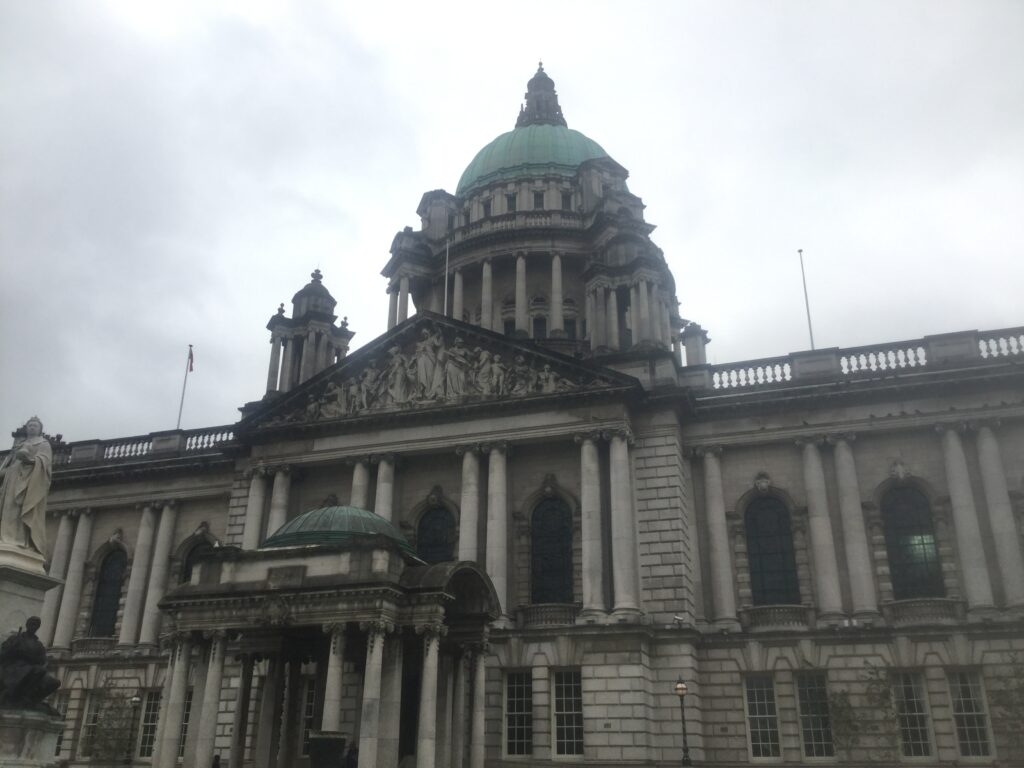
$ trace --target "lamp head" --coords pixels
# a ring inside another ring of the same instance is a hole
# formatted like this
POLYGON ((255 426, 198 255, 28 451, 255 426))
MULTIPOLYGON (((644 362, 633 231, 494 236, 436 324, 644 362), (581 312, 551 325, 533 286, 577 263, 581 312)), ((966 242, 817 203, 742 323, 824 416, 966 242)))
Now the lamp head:
POLYGON ((685 696, 688 692, 688 688, 685 682, 680 678, 674 686, 674 690, 675 694, 681 698, 685 696))

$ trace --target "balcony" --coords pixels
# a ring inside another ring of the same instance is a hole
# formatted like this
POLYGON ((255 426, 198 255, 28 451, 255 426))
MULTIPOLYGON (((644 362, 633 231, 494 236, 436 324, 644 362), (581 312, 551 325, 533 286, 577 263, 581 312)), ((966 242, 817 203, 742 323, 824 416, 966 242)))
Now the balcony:
POLYGON ((881 607, 882 615, 889 624, 896 627, 941 625, 946 626, 962 623, 967 618, 963 601, 944 598, 919 598, 883 603, 881 607))
POLYGON ((113 651, 116 641, 115 637, 79 637, 72 640, 72 654, 79 657, 84 656, 104 656, 108 655, 113 651))
POLYGON ((516 623, 519 628, 534 628, 568 626, 574 625, 580 608, 579 604, 546 603, 521 606, 517 609, 516 623))
POLYGON ((809 605, 767 605, 765 606, 748 606, 738 610, 738 617, 743 631, 754 632, 787 631, 803 631, 812 627, 814 620, 814 611, 809 605))

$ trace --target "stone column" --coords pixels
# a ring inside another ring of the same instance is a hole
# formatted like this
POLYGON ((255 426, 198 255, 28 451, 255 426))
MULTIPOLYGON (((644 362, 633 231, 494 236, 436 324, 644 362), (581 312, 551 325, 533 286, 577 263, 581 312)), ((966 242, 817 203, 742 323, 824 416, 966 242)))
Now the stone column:
POLYGON ((166 592, 171 551, 174 543, 174 536, 178 511, 174 501, 164 502, 153 552, 149 581, 147 587, 145 604, 139 638, 139 643, 145 645, 156 645, 160 627, 161 617, 158 604, 166 592))
POLYGON ((595 316, 594 307, 594 295, 592 291, 588 290, 585 295, 585 309, 586 337, 589 341, 590 350, 594 350, 597 346, 596 337, 594 333, 594 320, 595 316))
POLYGON ((85 564, 89 554, 93 521, 91 510, 79 511, 78 519, 68 565, 60 608, 53 636, 53 648, 69 649, 75 632, 79 611, 85 564))
POLYGON ((620 340, 618 314, 617 293, 614 287, 608 289, 606 314, 607 312, 608 337, 607 341, 610 348, 616 350, 620 349, 620 340))
POLYGON ((280 335, 276 333, 272 335, 271 344, 272 347, 268 371, 267 388, 267 393, 277 391, 280 367, 282 341, 280 335))
POLYGON ((605 295, 606 289, 604 285, 594 287, 594 298, 593 302, 594 310, 594 335, 597 347, 605 347, 608 345, 607 336, 607 323, 605 299, 605 295))
POLYGON ((704 495, 705 499, 705 517, 707 522, 712 594, 715 622, 720 628, 731 629, 737 625, 736 602, 733 579, 733 571, 729 543, 728 525, 725 506, 721 464, 720 459, 721 447, 709 446, 697 450, 697 454, 703 458, 704 495))
POLYGON ((453 287, 452 317, 459 321, 463 320, 464 309, 463 294, 463 277, 461 269, 454 270, 453 287))
POLYGON ((938 428, 942 436, 945 469, 953 515, 959 559, 963 574, 966 597, 969 609, 991 609, 994 603, 985 554, 964 451, 958 430, 944 425, 938 428))
POLYGON ((198 724, 198 732, 196 742, 196 766, 208 766, 212 764, 214 753, 215 740, 224 664, 225 636, 223 631, 211 632, 206 682, 203 693, 202 717, 198 724))
POLYGON ((393 285, 388 287, 387 292, 389 296, 389 308, 387 329, 389 330, 397 324, 398 310, 398 293, 393 285))
POLYGON ((1020 538, 1010 499, 1004 466, 998 441, 992 426, 987 424, 979 427, 977 435, 977 447, 980 470, 993 538, 1007 605, 1013 607, 1024 605, 1024 562, 1022 558, 1020 538))
POLYGON ((465 757, 465 738, 467 729, 466 714, 466 659, 464 654, 456 653, 453 659, 453 680, 451 710, 452 721, 451 742, 451 768, 463 768, 465 757))
POLYGON ((479 511, 480 493, 479 480, 480 468, 479 449, 474 446, 461 446, 456 450, 462 457, 462 478, 460 500, 459 546, 458 559, 479 562, 479 511))
MULTIPOLYGON (((61 512, 56 538, 48 570, 48 574, 52 577, 64 580, 68 570, 68 564, 74 535, 75 521, 72 512, 61 512)), ((51 588, 45 593, 41 619, 40 639, 44 646, 49 647, 53 644, 54 633, 63 592, 63 584, 51 588)))
POLYGON ((834 446, 834 459, 844 543, 851 590, 852 606, 856 617, 871 620, 876 619, 878 612, 877 598, 873 574, 873 569, 864 519, 856 467, 850 442, 855 436, 838 435, 832 438, 834 446))
POLYGON ((387 638, 384 642, 384 654, 381 689, 380 719, 381 725, 378 746, 378 766, 397 766, 399 762, 399 754, 403 667, 403 638, 399 635, 387 638))
POLYGON ((394 485, 395 457, 389 453, 377 457, 378 465, 374 512, 385 520, 391 522, 393 517, 394 485))
POLYGON ((649 333, 650 339, 660 345, 662 340, 661 337, 663 325, 662 320, 660 294, 657 284, 653 282, 647 282, 648 294, 649 328, 649 333))
POLYGON ((632 345, 636 345, 641 339, 641 326, 640 309, 639 286, 639 282, 633 282, 630 286, 630 304, 629 313, 631 325, 632 337, 632 345))
POLYGON ((343 690, 343 662, 345 639, 345 625, 340 623, 323 626, 323 630, 329 634, 329 649, 323 698, 323 708, 321 726, 321 730, 331 732, 337 732, 341 730, 341 706, 343 690))
POLYGON ((490 330, 494 330, 493 311, 492 270, 492 265, 490 259, 485 259, 482 265, 481 292, 481 326, 486 329, 490 330))
POLYGON ((424 651, 420 695, 417 741, 417 768, 435 768, 437 754, 436 723, 438 702, 437 698, 439 655, 439 643, 443 628, 437 624, 418 628, 423 635, 424 651))
POLYGON ((299 753, 298 738, 301 732, 302 724, 302 696, 303 690, 300 659, 292 656, 287 663, 287 680, 281 722, 280 747, 278 751, 277 768, 290 768, 293 763, 293 756, 299 753))
POLYGON ((580 623, 593 623, 602 619, 606 612, 603 584, 603 554, 601 512, 601 483, 598 451, 595 435, 580 435, 575 438, 580 447, 581 475, 580 500, 581 514, 582 574, 582 610, 580 616, 580 623))
POLYGON ((299 363, 299 370, 298 383, 300 384, 308 379, 313 373, 316 349, 315 342, 315 331, 309 328, 303 340, 301 355, 299 363))
POLYGON ((382 622, 361 623, 361 628, 367 632, 367 650, 359 731, 359 762, 368 766, 378 766, 378 751, 381 725, 380 720, 380 703, 382 687, 382 674, 383 646, 386 633, 390 631, 390 627, 382 622))
POLYGON ((648 290, 648 282, 645 280, 640 280, 638 284, 639 312, 639 339, 643 341, 651 341, 651 325, 650 306, 648 290))
POLYGON ((838 621, 843 614, 842 600, 834 540, 831 525, 825 478, 818 443, 813 440, 802 441, 803 472, 808 511, 808 523, 818 617, 826 621, 838 621))
POLYGON ((516 259, 515 306, 515 330, 529 335, 529 324, 526 279, 526 259, 525 254, 519 253, 516 259))
POLYGON ((632 620, 640 615, 637 528, 631 486, 631 475, 628 442, 628 434, 621 432, 612 434, 610 444, 610 483, 612 546, 612 569, 614 600, 613 614, 619 621, 632 620))
POLYGON ((351 490, 350 505, 360 509, 368 509, 369 499, 369 483, 370 481, 368 461, 364 458, 360 458, 353 461, 352 485, 351 490))
POLYGON ((285 664, 279 654, 273 654, 268 660, 262 691, 253 760, 254 768, 274 768, 280 743, 282 707, 283 702, 282 691, 284 680, 285 664))
POLYGON ((436 744, 436 764, 440 766, 451 767, 452 730, 453 660, 451 654, 443 653, 439 659, 439 673, 436 744))
POLYGON ((293 385, 294 355, 295 339, 292 337, 282 337, 282 341, 284 348, 279 381, 279 391, 283 393, 289 392, 293 385))
POLYGON ((120 633, 118 642, 118 646, 133 646, 137 641, 141 615, 144 605, 146 583, 149 571, 155 532, 157 513, 153 503, 148 503, 142 509, 139 531, 135 547, 124 606, 120 633))
POLYGON ((265 469, 261 467, 254 467, 249 470, 251 474, 246 506, 242 546, 243 550, 253 550, 258 548, 261 541, 267 482, 265 469))
POLYGON ((266 537, 270 537, 287 522, 287 517, 291 479, 290 474, 290 467, 286 466, 275 467, 269 511, 267 517, 266 537))
POLYGON ((551 329, 552 335, 561 336, 564 332, 564 305, 561 258, 559 253, 553 253, 551 265, 551 329))
POLYGON ((488 449, 488 484, 486 546, 486 571, 491 580, 499 599, 502 615, 508 615, 508 591, 507 561, 508 551, 507 537, 508 519, 507 496, 507 445, 503 443, 491 445, 488 449))
POLYGON ((153 762, 154 768, 175 768, 178 764, 178 754, 187 688, 192 646, 190 639, 183 637, 177 640, 172 650, 173 665, 170 670, 171 680, 167 701, 163 703, 161 715, 162 724, 160 728, 161 738, 153 762))
POLYGON ((254 657, 250 654, 245 654, 241 659, 241 670, 238 696, 235 707, 231 737, 231 745, 228 763, 228 768, 242 768, 245 755, 245 748, 251 703, 252 682, 254 666, 254 657))
POLYGON ((474 652, 472 662, 472 705, 470 733, 469 764, 470 768, 484 768, 485 748, 486 673, 486 646, 474 652))
POLYGON ((398 310, 398 322, 403 322, 408 318, 409 300, 409 279, 406 275, 400 278, 399 287, 398 310))

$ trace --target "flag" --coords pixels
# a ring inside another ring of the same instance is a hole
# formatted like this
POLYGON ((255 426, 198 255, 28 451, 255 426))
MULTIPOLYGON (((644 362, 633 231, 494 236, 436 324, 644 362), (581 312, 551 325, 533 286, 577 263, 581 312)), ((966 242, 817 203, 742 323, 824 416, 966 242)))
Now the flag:
POLYGON ((189 345, 189 349, 187 363, 187 368, 188 372, 192 372, 194 369, 194 357, 192 345, 189 345))

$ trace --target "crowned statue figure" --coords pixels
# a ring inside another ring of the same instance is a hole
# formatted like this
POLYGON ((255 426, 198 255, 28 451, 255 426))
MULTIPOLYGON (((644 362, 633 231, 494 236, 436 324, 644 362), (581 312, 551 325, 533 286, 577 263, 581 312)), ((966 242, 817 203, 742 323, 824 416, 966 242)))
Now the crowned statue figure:
POLYGON ((45 520, 47 499, 52 476, 52 449, 49 441, 43 434, 43 425, 38 417, 33 416, 19 432, 12 449, 0 465, 0 542, 33 551, 45 557, 47 553, 45 520))

